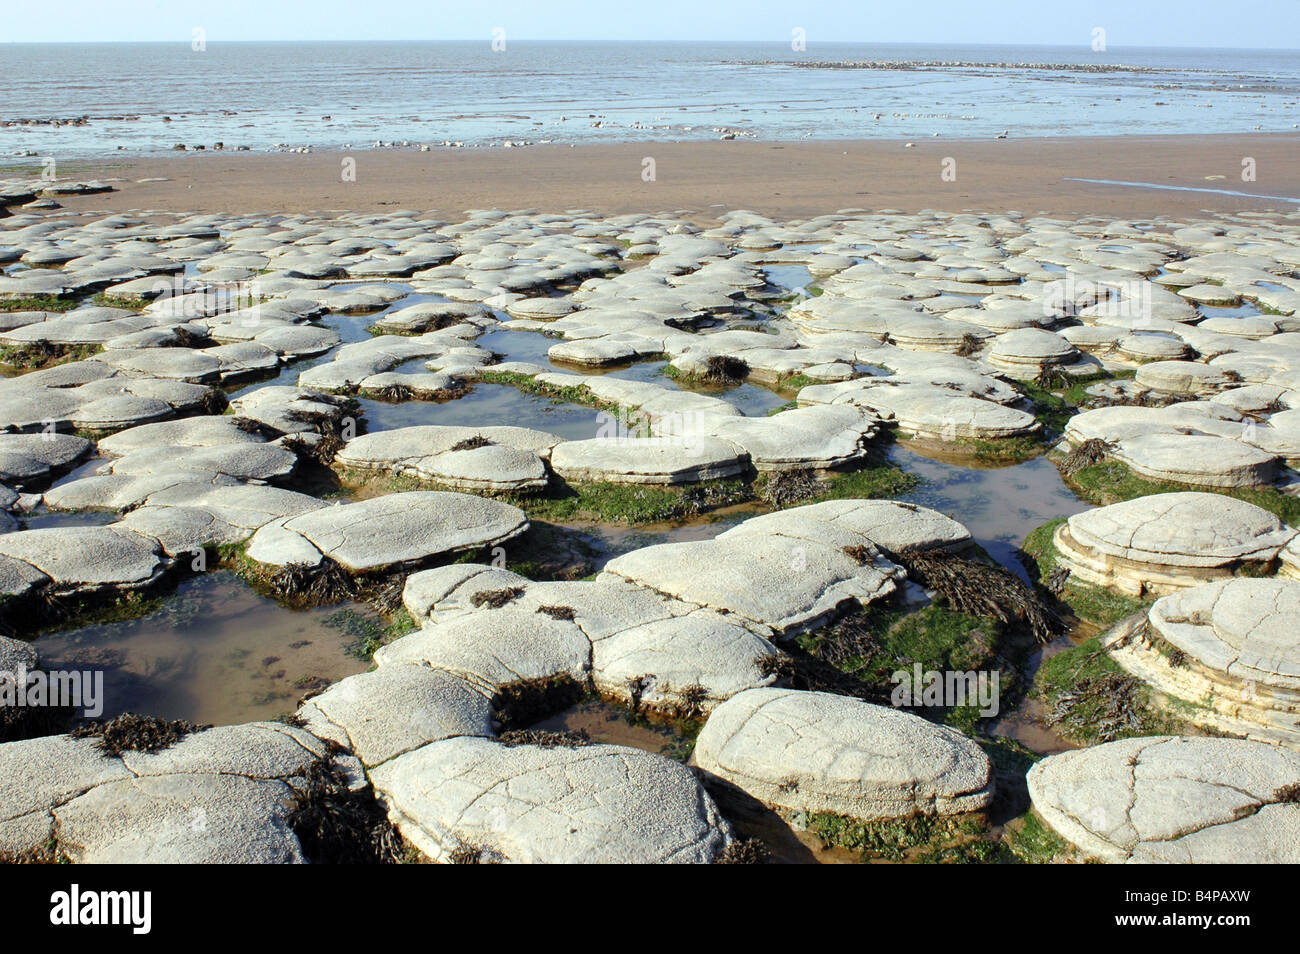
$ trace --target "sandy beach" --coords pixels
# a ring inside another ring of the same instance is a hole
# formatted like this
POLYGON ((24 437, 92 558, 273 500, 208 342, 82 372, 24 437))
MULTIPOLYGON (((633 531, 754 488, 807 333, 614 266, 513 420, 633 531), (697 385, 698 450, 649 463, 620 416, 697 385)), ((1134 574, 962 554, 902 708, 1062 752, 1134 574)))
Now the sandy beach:
MULTIPOLYGON (((668 3, 565 17, 520 5, 503 28, 431 41, 384 9, 313 0, 284 34, 317 20, 342 36, 281 40, 271 21, 294 3, 263 4, 249 22, 160 25, 186 4, 139 4, 137 39, 47 37, 42 22, 0 51, 0 292, 0 864, 630 864, 909 863, 1002 865, 1300 864, 1300 101, 1300 58, 1265 45, 1300 35, 1300 4, 1239 4, 1231 16, 1192 0, 1136 30, 1120 0, 1088 4, 1092 32, 1028 0, 854 9, 819 30, 827 4, 780 11, 808 21, 757 39, 731 35, 772 18, 753 3, 708 33, 668 3), (645 14, 690 37, 596 40, 531 40, 527 16, 573 31, 645 14), (920 17, 907 43, 878 39, 898 15, 920 17), (363 42, 368 27, 404 38, 363 42)), ((1197 892, 1197 908, 1161 925, 1249 925, 1250 917, 1197 892)), ((1143 925, 1095 889, 1074 921, 1143 925)), ((399 4, 446 32, 461 9, 399 4)), ((72 34, 97 22, 74 0, 57 25, 72 34)), ((157 905, 188 922, 204 893, 157 905)), ((298 899, 281 888, 258 896, 284 912, 298 899)), ((1126 903, 1152 905, 1150 894, 1119 878, 1126 903)))
POLYGON ((1170 136, 983 141, 883 141, 780 143, 738 141, 574 146, 541 145, 518 149, 358 150, 350 153, 270 154, 189 151, 171 157, 60 164, 61 177, 110 179, 118 192, 64 201, 71 209, 147 209, 193 212, 432 209, 451 214, 474 208, 560 210, 585 208, 602 214, 687 209, 703 214, 743 208, 781 217, 809 216, 846 208, 921 210, 1015 210, 1029 214, 1141 216, 1291 208, 1293 204, 1267 196, 1300 197, 1299 135, 1170 136), (1224 194, 1147 189, 1072 181, 1071 177, 1259 194, 1259 199, 1224 194), (344 156, 356 159, 356 181, 341 181, 344 156), (1241 181, 1243 157, 1255 159, 1256 182, 1241 181), (940 178, 945 158, 956 160, 955 181, 940 178), (655 181, 641 178, 645 157, 655 159, 655 181))

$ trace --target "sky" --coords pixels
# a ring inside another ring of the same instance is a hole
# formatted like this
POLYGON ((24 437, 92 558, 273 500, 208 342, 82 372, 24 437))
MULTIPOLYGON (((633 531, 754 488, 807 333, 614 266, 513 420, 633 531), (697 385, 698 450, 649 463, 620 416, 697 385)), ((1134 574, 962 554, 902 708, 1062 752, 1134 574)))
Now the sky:
POLYGON ((490 40, 493 29, 502 27, 510 40, 583 40, 770 41, 788 44, 794 27, 804 28, 810 53, 818 42, 956 43, 1088 45, 1095 27, 1104 28, 1109 47, 1158 46, 1300 48, 1300 0, 1180 0, 1176 3, 1147 0, 877 0, 744 0, 416 0, 61 0, 54 6, 13 0, 0 18, 0 42, 152 41, 190 43, 195 29, 203 29, 208 43, 254 40, 490 40))

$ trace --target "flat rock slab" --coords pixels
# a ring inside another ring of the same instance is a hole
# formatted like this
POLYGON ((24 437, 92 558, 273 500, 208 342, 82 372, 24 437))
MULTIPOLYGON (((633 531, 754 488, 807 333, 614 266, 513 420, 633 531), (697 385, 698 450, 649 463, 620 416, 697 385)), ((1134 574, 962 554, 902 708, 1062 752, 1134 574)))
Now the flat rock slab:
POLYGON ((710 863, 731 839, 728 826, 689 769, 662 756, 611 745, 571 747, 507 746, 488 739, 461 738, 430 744, 376 769, 371 775, 404 836, 434 860, 446 860, 460 848, 481 851, 480 860, 525 863, 710 863))
POLYGON ((407 474, 457 489, 503 491, 531 490, 546 486, 549 478, 545 462, 561 439, 554 435, 525 428, 499 426, 479 428, 431 425, 402 428, 363 435, 352 440, 337 454, 336 461, 343 466, 388 470, 397 474, 407 474))
POLYGON ((93 445, 86 439, 69 434, 45 433, 41 434, 0 434, 0 482, 11 486, 22 487, 26 482, 46 476, 51 470, 68 466, 90 451, 93 445))
POLYGON ((985 808, 993 798, 993 769, 981 749, 961 733, 911 714, 833 694, 760 687, 741 693, 714 709, 698 738, 694 757, 700 768, 772 807, 789 811, 830 812, 846 817, 869 820, 966 813, 985 808))
POLYGON ((729 441, 702 436, 678 438, 634 438, 604 437, 559 443, 551 453, 551 467, 558 476, 571 481, 646 484, 681 484, 735 476, 745 469, 748 459, 744 452, 729 441))
POLYGON ((792 536, 824 541, 830 536, 849 532, 888 552, 896 553, 906 549, 937 550, 963 550, 972 544, 972 536, 962 524, 932 509, 909 503, 887 500, 863 500, 849 499, 831 501, 791 508, 751 518, 732 529, 741 533, 756 532, 779 532, 792 536))
POLYGON ((1178 492, 1138 498, 1074 515, 1057 529, 1053 541, 1066 567, 1086 582, 1113 586, 1139 595, 1145 592, 1164 594, 1232 573, 1241 564, 1267 565, 1277 558, 1283 547, 1296 536, 1296 530, 1285 525, 1269 511, 1226 495, 1195 492, 1178 492))
POLYGON ((608 562, 602 575, 619 577, 689 603, 731 613, 759 627, 781 632, 820 621, 849 599, 865 604, 893 593, 902 571, 860 535, 845 530, 838 539, 816 541, 778 531, 754 530, 735 533, 736 528, 712 540, 651 546, 627 553, 608 562))
POLYGON ((634 685, 639 705, 668 712, 685 705, 705 712, 741 691, 771 684, 775 677, 763 674, 759 661, 777 651, 771 643, 721 614, 707 609, 684 616, 636 625, 594 643, 592 668, 595 685, 602 693, 631 703, 634 685))
POLYGON ((375 766, 434 741, 466 735, 491 736, 491 708, 489 697, 455 674, 428 666, 396 663, 346 678, 304 703, 297 713, 307 729, 317 736, 345 746, 367 766, 375 766))
POLYGON ((827 469, 845 465, 863 458, 865 443, 877 433, 879 422, 874 415, 854 407, 814 406, 790 410, 772 417, 760 418, 689 413, 669 414, 654 423, 655 433, 662 436, 685 438, 709 435, 742 448, 758 471, 776 471, 796 469, 827 469))
POLYGON ((1276 457, 1248 444, 1222 437, 1173 433, 1134 434, 1121 440, 1112 455, 1138 474, 1155 479, 1200 486, 1219 487, 1262 487, 1273 483, 1278 471, 1276 457))
POLYGON ((287 820, 291 790, 286 782, 254 779, 224 774, 176 774, 107 782, 55 810, 59 844, 73 861, 83 863, 179 863, 272 864, 305 862, 301 847, 287 820))
POLYGON ((489 695, 511 683, 566 675, 582 684, 589 678, 591 666, 591 642, 579 627, 571 621, 555 619, 530 609, 524 610, 509 607, 473 612, 439 623, 426 623, 423 629, 407 635, 380 649, 374 659, 382 666, 403 663, 428 666, 453 672, 489 695))
POLYGON ((1231 579, 1208 584, 1160 598, 1149 612, 1149 622, 1163 638, 1195 660, 1242 683, 1283 690, 1300 704, 1300 582, 1287 579, 1231 579))
POLYGON ((800 402, 828 403, 832 406, 851 405, 863 408, 887 420, 892 419, 902 431, 922 438, 949 441, 964 439, 990 440, 1037 434, 1042 426, 1030 413, 992 401, 966 395, 943 385, 902 383, 864 379, 840 384, 812 386, 799 391, 800 402))
MULTIPOLYGON (((528 520, 519 508, 491 500, 453 492, 421 491, 386 495, 354 503, 325 507, 280 523, 277 530, 298 536, 352 573, 363 573, 394 565, 421 561, 449 553, 498 544, 527 530, 528 520)), ((268 563, 279 563, 274 552, 260 548, 255 559, 268 563)))
POLYGON ((103 587, 138 588, 152 583, 161 576, 167 561, 156 541, 124 529, 109 527, 61 527, 21 531, 0 535, 0 555, 25 562, 51 578, 57 592, 92 591, 103 587))
POLYGON ((1027 775, 1033 807, 1048 825, 1087 856, 1111 863, 1300 863, 1300 813, 1295 804, 1283 803, 1279 790, 1300 780, 1300 753, 1249 740, 1184 737, 1151 737, 1122 740, 1050 756, 1034 765, 1027 775))

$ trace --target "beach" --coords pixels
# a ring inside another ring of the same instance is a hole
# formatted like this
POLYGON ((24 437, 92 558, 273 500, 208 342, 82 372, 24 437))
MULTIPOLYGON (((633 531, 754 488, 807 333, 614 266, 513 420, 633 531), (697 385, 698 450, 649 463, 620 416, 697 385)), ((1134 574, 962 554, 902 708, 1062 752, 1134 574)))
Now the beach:
POLYGON ((60 166, 61 177, 110 179, 118 192, 63 200, 68 209, 153 209, 186 212, 431 209, 451 214, 474 208, 562 210, 580 208, 608 213, 687 209, 704 216, 741 208, 781 217, 810 216, 846 208, 918 210, 1015 210, 1026 214, 1140 216, 1237 210, 1288 209, 1295 204, 1276 199, 1137 188, 1069 181, 1073 177, 1300 198, 1300 135, 1282 133, 981 141, 929 139, 907 141, 777 142, 743 141, 449 149, 262 154, 203 151, 160 157, 70 162, 60 166), (356 181, 342 182, 342 161, 356 159, 356 181), (1255 159, 1256 180, 1242 182, 1244 157, 1255 159), (955 182, 941 179, 945 158, 956 159, 955 182), (654 181, 643 181, 644 158, 654 158, 654 181))
POLYGON ((0 57, 0 214, 0 863, 1300 863, 1300 137, 1292 121, 1300 75, 1287 50, 1069 46, 831 44, 741 43, 522 43, 412 42, 216 42, 30 44, 0 57))

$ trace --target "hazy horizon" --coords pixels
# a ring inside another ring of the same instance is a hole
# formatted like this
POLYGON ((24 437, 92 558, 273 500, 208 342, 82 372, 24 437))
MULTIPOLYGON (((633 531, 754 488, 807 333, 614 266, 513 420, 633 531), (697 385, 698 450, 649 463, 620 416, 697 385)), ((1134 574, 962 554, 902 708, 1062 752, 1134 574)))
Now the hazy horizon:
POLYGON ((384 42, 489 41, 496 28, 517 42, 789 42, 793 29, 803 30, 810 55, 819 42, 1091 47, 1096 29, 1104 30, 1108 48, 1295 49, 1300 45, 1300 4, 1284 0, 1238 0, 1227 13, 1219 0, 1183 0, 1176 12, 1124 0, 1100 0, 1066 10, 1032 0, 993 2, 934 0, 923 7, 876 7, 846 0, 807 7, 776 0, 704 4, 691 0, 662 0, 650 6, 630 5, 615 9, 589 0, 553 0, 544 6, 522 0, 500 0, 472 5, 395 0, 373 0, 361 7, 353 0, 283 0, 231 0, 218 4, 188 0, 64 1, 54 19, 43 9, 22 6, 0 19, 0 43, 189 42, 194 30, 202 30, 208 42, 384 42), (1278 37, 1298 38, 1279 48, 1278 37))

